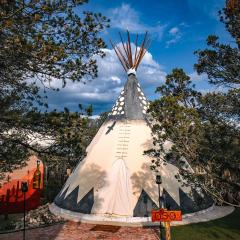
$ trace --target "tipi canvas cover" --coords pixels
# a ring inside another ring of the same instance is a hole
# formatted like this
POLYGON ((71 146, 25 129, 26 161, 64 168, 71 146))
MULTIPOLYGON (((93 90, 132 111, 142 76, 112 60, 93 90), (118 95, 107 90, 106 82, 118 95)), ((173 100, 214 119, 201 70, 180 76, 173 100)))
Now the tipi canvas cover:
MULTIPOLYGON (((150 216, 152 209, 158 208, 158 187, 155 181, 156 177, 154 172, 150 170, 151 158, 143 153, 152 147, 152 138, 151 129, 147 120, 147 114, 148 102, 136 77, 136 70, 138 65, 146 50, 147 39, 140 48, 136 48, 135 59, 123 59, 117 48, 116 51, 124 68, 128 73, 128 78, 122 91, 104 124, 103 124, 87 149, 87 154, 84 160, 80 162, 66 182, 63 188, 54 200, 54 207, 58 209, 58 213, 74 219, 93 221, 116 221, 132 222, 136 219, 150 216)), ((213 204, 212 200, 201 191, 195 191, 187 187, 182 187, 175 177, 178 172, 178 168, 172 164, 168 163, 161 166, 159 171, 162 178, 161 191, 165 196, 165 201, 171 209, 180 209, 185 213, 193 213, 208 208, 213 204)), ((130 39, 127 44, 122 45, 127 49, 126 52, 131 52, 130 39)))

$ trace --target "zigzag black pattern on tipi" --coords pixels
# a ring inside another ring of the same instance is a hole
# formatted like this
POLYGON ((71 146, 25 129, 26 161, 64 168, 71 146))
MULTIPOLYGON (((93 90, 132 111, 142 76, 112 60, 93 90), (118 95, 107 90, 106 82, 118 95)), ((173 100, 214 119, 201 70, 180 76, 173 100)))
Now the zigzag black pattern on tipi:
POLYGON ((208 208, 213 205, 214 202, 213 202, 212 198, 207 195, 202 189, 201 192, 202 195, 199 194, 196 190, 192 189, 191 194, 193 196, 189 196, 189 194, 186 194, 180 187, 179 191, 180 197, 180 208, 184 214, 187 213, 191 213, 203 210, 208 208))
POLYGON ((151 216, 151 211, 158 208, 157 206, 152 200, 147 193, 143 190, 142 190, 141 194, 135 207, 133 211, 133 216, 136 217, 146 217, 151 216))
POLYGON ((176 202, 164 188, 163 190, 162 196, 161 200, 164 201, 164 207, 170 210, 180 210, 181 208, 176 202))
POLYGON ((70 210, 76 212, 84 213, 86 214, 90 214, 94 203, 94 196, 93 189, 88 192, 79 202, 77 202, 79 186, 78 186, 68 195, 66 197, 66 195, 68 188, 61 194, 61 192, 58 194, 54 201, 58 206, 64 209, 70 210))

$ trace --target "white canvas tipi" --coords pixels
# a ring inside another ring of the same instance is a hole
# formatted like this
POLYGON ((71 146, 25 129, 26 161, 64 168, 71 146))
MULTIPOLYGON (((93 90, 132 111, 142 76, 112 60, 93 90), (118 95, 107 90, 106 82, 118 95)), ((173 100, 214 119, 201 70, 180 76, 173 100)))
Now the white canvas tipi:
MULTIPOLYGON (((126 83, 105 123, 103 124, 87 149, 87 154, 84 160, 79 163, 56 198, 51 208, 53 212, 69 219, 90 221, 94 222, 99 221, 127 222, 132 223, 137 219, 147 217, 151 215, 151 210, 158 207, 158 187, 155 182, 156 177, 154 172, 150 170, 151 160, 149 156, 144 155, 144 151, 152 148, 152 140, 151 129, 147 121, 147 114, 148 102, 144 94, 136 77, 136 71, 149 45, 149 39, 146 34, 139 48, 136 43, 135 54, 132 53, 129 32, 127 43, 123 43, 123 51, 117 45, 114 48, 128 76, 126 83)), ((190 213, 199 211, 207 208, 212 205, 212 200, 202 192, 192 190, 186 187, 182 187, 175 177, 178 172, 178 168, 172 164, 168 163, 160 168, 160 173, 162 177, 162 192, 165 196, 165 200, 171 209, 180 209, 185 213, 190 213)))

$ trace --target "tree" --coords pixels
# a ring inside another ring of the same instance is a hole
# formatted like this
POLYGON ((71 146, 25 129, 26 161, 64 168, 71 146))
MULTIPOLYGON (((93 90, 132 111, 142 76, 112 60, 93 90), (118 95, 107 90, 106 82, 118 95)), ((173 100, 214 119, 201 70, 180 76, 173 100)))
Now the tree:
POLYGON ((174 165, 190 168, 186 163, 185 158, 190 164, 194 164, 198 158, 199 142, 203 136, 201 122, 197 107, 201 94, 194 90, 189 76, 188 77, 182 69, 173 69, 172 73, 167 75, 165 84, 157 88, 156 92, 160 93, 161 97, 150 104, 149 112, 151 116, 150 120, 152 124, 153 137, 155 148, 146 152, 153 156, 152 164, 152 170, 156 170, 162 164, 167 161, 176 164, 174 165), (167 148, 165 143, 170 143, 171 147, 167 148))
POLYGON ((198 62, 195 66, 195 68, 199 74, 206 73, 208 77, 210 83, 212 84, 229 88, 237 88, 237 84, 239 87, 240 81, 240 57, 239 53, 240 49, 240 4, 238 0, 226 0, 226 5, 224 9, 219 12, 220 16, 220 20, 225 24, 226 29, 231 35, 233 40, 231 43, 225 44, 219 43, 217 36, 213 35, 209 36, 207 40, 207 44, 209 48, 202 50, 195 51, 198 57, 198 62))
MULTIPOLYGON (((64 157, 68 154, 75 154, 73 159, 80 159, 85 145, 79 146, 85 137, 79 135, 87 127, 87 120, 83 116, 83 111, 76 113, 70 113, 67 109, 63 112, 47 113, 47 99, 41 92, 49 88, 55 90, 51 85, 52 79, 59 79, 64 87, 67 81, 80 81, 84 83, 90 78, 97 77, 97 64, 95 59, 96 55, 104 57, 104 53, 101 49, 106 46, 99 34, 107 26, 110 21, 99 13, 81 12, 81 5, 87 2, 86 0, 59 0, 53 1, 41 0, 21 1, 15 0, 7 1, 1 0, 0 9, 0 42, 1 46, 0 53, 0 105, 1 109, 0 122, 0 171, 8 171, 24 163, 28 155, 33 151, 38 154, 49 154, 64 157), (50 138, 54 141, 51 147, 43 148, 37 143, 50 138), (72 132, 77 132, 78 134, 73 135, 72 132), (32 140, 38 138, 38 142, 32 140)), ((87 112, 91 113, 92 109, 87 112)))
POLYGON ((226 0, 226 4, 225 9, 224 7, 222 11, 219 11, 220 19, 225 25, 225 26, 227 30, 232 36, 235 40, 237 45, 238 45, 238 48, 240 48, 240 14, 239 16, 240 8, 240 2, 237 0, 226 0))
MULTIPOLYGON (((219 202, 225 202, 233 204, 239 204, 240 200, 239 195, 240 184, 239 163, 239 156, 240 152, 239 145, 239 131, 234 124, 231 124, 222 117, 215 117, 217 110, 225 106, 219 98, 218 94, 216 99, 214 94, 208 94, 204 96, 200 93, 194 90, 194 86, 191 84, 190 77, 186 75, 182 69, 173 69, 172 73, 166 76, 166 82, 160 87, 158 87, 156 91, 161 94, 161 97, 151 103, 149 111, 152 117, 152 126, 155 148, 146 152, 153 157, 151 169, 157 171, 160 165, 168 162, 179 167, 180 173, 184 178, 189 186, 198 187, 202 188, 211 195, 219 202), (172 146, 169 148, 165 147, 167 142, 172 146)), ((224 114, 229 114, 226 110, 224 114)))
POLYGON ((161 94, 162 97, 152 102, 150 106, 150 112, 152 117, 154 138, 154 143, 159 147, 160 151, 154 152, 158 160, 154 162, 157 166, 170 158, 179 163, 182 161, 182 156, 192 162, 196 159, 197 149, 197 145, 196 140, 200 137, 201 133, 200 129, 201 125, 198 112, 195 106, 197 103, 197 99, 201 94, 191 88, 191 84, 190 77, 186 75, 182 69, 173 69, 172 73, 166 76, 166 82, 162 86, 157 88, 156 91, 161 94), (175 145, 169 153, 165 146, 165 142, 170 142, 175 145))
POLYGON ((206 73, 208 77, 210 84, 221 86, 224 90, 207 94, 201 99, 201 112, 208 123, 208 131, 206 131, 206 139, 212 140, 208 142, 213 151, 210 155, 203 152, 203 157, 207 157, 213 160, 212 166, 215 168, 216 177, 219 181, 215 186, 220 188, 216 192, 221 197, 227 194, 232 203, 234 196, 239 196, 236 202, 240 202, 240 193, 239 156, 240 134, 239 124, 240 116, 240 90, 239 86, 240 82, 240 2, 236 0, 226 0, 226 4, 222 11, 219 11, 220 21, 224 23, 227 31, 229 32, 233 40, 231 43, 220 43, 217 36, 209 36, 207 40, 208 49, 195 51, 198 57, 198 61, 195 65, 195 69, 199 74, 206 73), (220 180, 224 180, 222 184, 220 180))

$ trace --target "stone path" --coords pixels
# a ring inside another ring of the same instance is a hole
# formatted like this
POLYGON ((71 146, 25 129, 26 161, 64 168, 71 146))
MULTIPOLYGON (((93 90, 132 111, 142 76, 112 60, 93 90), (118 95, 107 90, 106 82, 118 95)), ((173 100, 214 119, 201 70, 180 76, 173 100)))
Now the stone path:
MULTIPOLYGON (((110 240, 158 240, 158 228, 127 227, 111 226, 106 226, 69 222, 65 223, 43 228, 39 228, 28 230, 26 232, 26 240, 99 240, 103 239, 110 240)), ((0 234, 0 240, 19 240, 23 239, 23 232, 14 232, 16 233, 0 234)))

